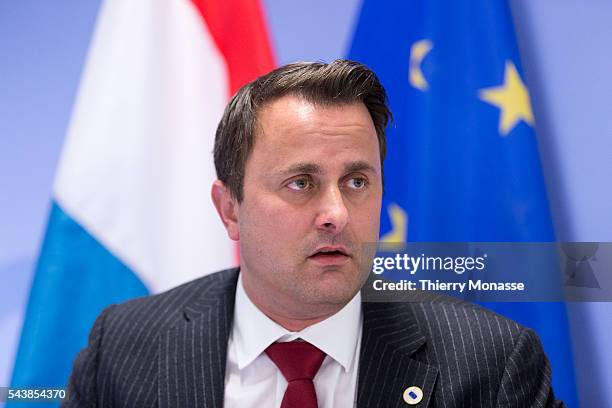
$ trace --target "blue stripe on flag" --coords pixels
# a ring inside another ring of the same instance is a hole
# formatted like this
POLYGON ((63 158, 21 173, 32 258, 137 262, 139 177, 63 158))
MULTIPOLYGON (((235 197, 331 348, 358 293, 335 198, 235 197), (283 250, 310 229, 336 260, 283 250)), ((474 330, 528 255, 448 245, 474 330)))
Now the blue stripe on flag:
POLYGON ((34 278, 12 379, 12 386, 24 387, 29 386, 65 386, 76 354, 86 345, 88 334, 96 317, 106 306, 139 296, 147 295, 148 291, 138 277, 56 204, 53 202, 45 238, 34 278))

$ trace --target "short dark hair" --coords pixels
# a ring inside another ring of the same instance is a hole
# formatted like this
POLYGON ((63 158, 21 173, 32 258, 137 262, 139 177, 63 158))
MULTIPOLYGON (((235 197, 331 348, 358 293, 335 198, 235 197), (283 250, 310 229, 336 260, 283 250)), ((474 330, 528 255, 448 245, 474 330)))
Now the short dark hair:
POLYGON ((363 102, 370 113, 377 135, 382 166, 386 153, 385 127, 391 119, 391 113, 388 107, 386 92, 375 73, 363 64, 348 60, 339 59, 330 63, 312 62, 301 62, 285 65, 270 72, 245 85, 232 97, 225 110, 217 129, 214 148, 214 159, 217 176, 228 188, 233 196, 241 203, 243 196, 243 185, 246 162, 254 146, 257 115, 262 107, 286 95, 295 95, 315 104, 324 106, 349 104, 357 102, 363 102))

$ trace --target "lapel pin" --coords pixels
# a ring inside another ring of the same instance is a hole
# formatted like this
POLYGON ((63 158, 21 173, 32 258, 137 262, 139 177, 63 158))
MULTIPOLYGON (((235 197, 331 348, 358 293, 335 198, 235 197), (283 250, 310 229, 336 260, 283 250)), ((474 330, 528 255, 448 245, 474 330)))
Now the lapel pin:
POLYGON ((422 389, 416 386, 413 386, 406 388, 403 394, 403 398, 406 403, 410 405, 415 405, 422 401, 423 397, 423 393, 422 389))

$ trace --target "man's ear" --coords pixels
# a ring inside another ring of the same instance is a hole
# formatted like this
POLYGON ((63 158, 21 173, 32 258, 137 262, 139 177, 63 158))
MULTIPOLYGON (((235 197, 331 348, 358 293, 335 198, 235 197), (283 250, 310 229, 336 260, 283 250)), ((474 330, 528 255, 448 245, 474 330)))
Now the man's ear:
POLYGON ((230 239, 237 241, 240 239, 238 224, 238 204, 236 199, 232 195, 226 185, 221 180, 215 180, 212 185, 211 194, 212 200, 217 211, 225 227, 230 239))

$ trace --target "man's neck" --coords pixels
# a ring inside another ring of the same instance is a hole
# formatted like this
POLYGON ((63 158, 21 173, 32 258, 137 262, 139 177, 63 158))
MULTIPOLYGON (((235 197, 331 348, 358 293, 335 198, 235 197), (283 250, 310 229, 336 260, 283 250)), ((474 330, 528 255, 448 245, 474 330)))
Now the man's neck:
POLYGON ((287 330, 293 332, 298 332, 308 327, 324 320, 333 315, 334 313, 327 314, 311 318, 296 318, 276 313, 270 310, 268 310, 263 306, 257 303, 251 299, 251 300, 256 307, 270 319, 287 330))

